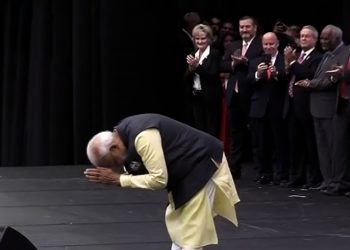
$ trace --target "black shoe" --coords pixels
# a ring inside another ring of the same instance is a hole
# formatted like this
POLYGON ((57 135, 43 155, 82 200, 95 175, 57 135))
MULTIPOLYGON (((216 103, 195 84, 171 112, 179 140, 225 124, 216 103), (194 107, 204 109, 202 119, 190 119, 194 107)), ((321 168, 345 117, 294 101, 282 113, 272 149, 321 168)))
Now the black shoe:
POLYGON ((254 178, 253 180, 254 182, 258 182, 260 180, 261 176, 262 175, 257 174, 254 178))
POLYGON ((311 187, 311 185, 307 184, 305 184, 301 186, 300 189, 303 190, 309 190, 311 187))
POLYGON ((333 187, 320 191, 324 194, 330 196, 341 196, 345 194, 346 193, 338 188, 331 188, 333 187))
POLYGON ((260 177, 258 181, 257 179, 257 183, 262 184, 270 184, 272 182, 272 178, 269 176, 264 176, 264 175, 260 177))
POLYGON ((287 184, 288 186, 288 181, 286 180, 277 180, 279 179, 275 180, 277 179, 273 180, 273 184, 276 185, 280 185, 278 186, 285 187, 287 184))
POLYGON ((317 188, 318 188, 322 185, 319 183, 315 184, 306 184, 302 185, 301 189, 307 190, 311 189, 309 190, 317 190, 317 188))
POLYGON ((346 191, 345 196, 350 198, 350 191, 348 192, 347 193, 346 191))
POLYGON ((316 186, 312 186, 308 189, 312 190, 323 191, 327 189, 328 187, 329 186, 324 183, 320 184, 322 185, 316 186))
POLYGON ((281 183, 280 185, 281 187, 288 188, 298 188, 303 186, 297 182, 293 182, 289 181, 291 182, 281 183))

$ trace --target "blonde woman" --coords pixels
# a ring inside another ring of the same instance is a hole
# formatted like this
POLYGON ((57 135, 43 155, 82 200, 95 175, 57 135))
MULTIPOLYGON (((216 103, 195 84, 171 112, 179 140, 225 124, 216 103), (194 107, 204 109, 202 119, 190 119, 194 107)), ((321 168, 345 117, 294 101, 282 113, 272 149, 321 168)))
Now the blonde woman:
POLYGON ((196 48, 194 52, 186 57, 188 68, 186 74, 186 80, 192 89, 192 99, 194 122, 194 126, 199 129, 215 136, 215 137, 219 137, 221 111, 222 90, 220 76, 220 71, 221 55, 219 51, 211 47, 213 36, 211 28, 208 25, 200 24, 193 28, 192 35, 196 48))

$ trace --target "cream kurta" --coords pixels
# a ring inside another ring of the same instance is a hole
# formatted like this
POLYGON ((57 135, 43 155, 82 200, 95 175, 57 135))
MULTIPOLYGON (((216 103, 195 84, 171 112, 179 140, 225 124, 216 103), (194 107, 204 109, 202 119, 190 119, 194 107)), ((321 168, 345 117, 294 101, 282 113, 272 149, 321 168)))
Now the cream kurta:
MULTIPOLYGON (((212 244, 217 244, 218 240, 213 217, 220 215, 238 226, 235 209, 235 204, 240 201, 228 165, 225 155, 223 154, 222 162, 217 164, 218 169, 206 186, 195 196, 191 200, 181 207, 175 210, 171 194, 169 192, 169 204, 166 210, 165 220, 168 232, 173 242, 182 247, 190 247, 197 248, 212 244), (213 203, 210 202, 209 195, 214 190, 213 203)), ((135 140, 135 147, 149 173, 149 174, 136 176, 130 175, 122 175, 120 181, 122 187, 127 187, 153 189, 161 189, 166 187, 168 175, 159 132, 155 129, 149 129, 140 133, 135 140)))
POLYGON ((187 203, 175 211, 170 194, 169 197, 170 203, 166 211, 166 223, 169 234, 173 242, 182 247, 189 247, 198 248, 212 244, 217 244, 218 240, 214 222, 213 217, 219 215, 227 219, 237 226, 238 224, 235 208, 235 204, 240 201, 227 163, 226 157, 223 155, 223 161, 218 167, 217 171, 214 175, 209 183, 194 197, 187 203), (215 190, 212 207, 208 195, 211 180, 213 184, 214 184, 215 190))

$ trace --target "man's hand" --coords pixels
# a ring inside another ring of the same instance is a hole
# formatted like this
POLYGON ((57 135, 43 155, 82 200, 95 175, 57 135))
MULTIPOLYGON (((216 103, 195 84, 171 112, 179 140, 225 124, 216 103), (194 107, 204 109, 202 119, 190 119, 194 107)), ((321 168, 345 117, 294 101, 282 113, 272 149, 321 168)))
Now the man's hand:
POLYGON ((307 88, 307 86, 308 88, 310 84, 310 80, 306 79, 302 80, 301 80, 295 83, 294 85, 295 85, 307 88))
POLYGON ((296 50, 289 46, 286 46, 284 50, 284 55, 285 63, 289 66, 290 63, 296 60, 297 60, 296 57, 296 50))
POLYGON ((244 56, 242 56, 242 50, 240 49, 238 49, 234 51, 232 55, 231 53, 231 57, 233 64, 233 65, 246 64, 247 64, 248 60, 249 59, 244 56))
POLYGON ((269 66, 268 69, 269 69, 271 73, 271 77, 277 77, 278 76, 278 72, 275 66, 273 65, 271 66, 269 66))
POLYGON ((113 185, 111 184, 120 186, 120 174, 117 173, 112 170, 113 169, 101 167, 97 167, 95 168, 87 168, 84 172, 85 177, 91 182, 113 185))
POLYGON ((331 77, 337 79, 339 79, 343 77, 344 75, 344 67, 341 65, 332 65, 330 70, 329 70, 324 73, 331 77))
POLYGON ((266 72, 269 66, 265 63, 263 63, 265 62, 261 63, 257 66, 257 70, 256 72, 257 76, 259 79, 263 77, 264 74, 266 74, 266 72))
POLYGON ((248 59, 247 58, 243 56, 239 56, 231 55, 231 58, 233 62, 234 60, 234 65, 242 64, 246 64, 248 63, 248 59))

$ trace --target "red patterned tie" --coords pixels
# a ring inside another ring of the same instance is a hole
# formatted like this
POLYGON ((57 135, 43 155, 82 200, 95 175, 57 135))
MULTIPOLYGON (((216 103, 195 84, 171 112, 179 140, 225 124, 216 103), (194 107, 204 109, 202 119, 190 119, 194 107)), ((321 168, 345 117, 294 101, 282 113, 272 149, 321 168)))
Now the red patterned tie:
POLYGON ((268 68, 266 74, 267 72, 267 79, 270 80, 271 78, 271 70, 272 69, 268 68))

